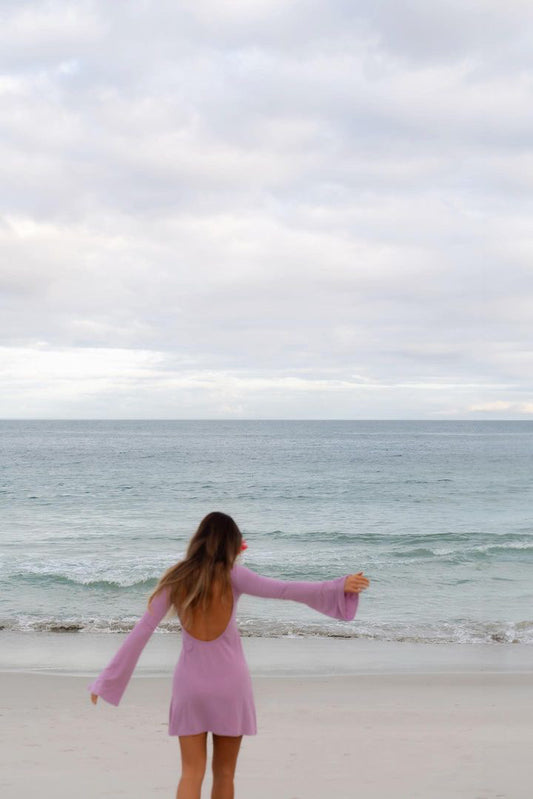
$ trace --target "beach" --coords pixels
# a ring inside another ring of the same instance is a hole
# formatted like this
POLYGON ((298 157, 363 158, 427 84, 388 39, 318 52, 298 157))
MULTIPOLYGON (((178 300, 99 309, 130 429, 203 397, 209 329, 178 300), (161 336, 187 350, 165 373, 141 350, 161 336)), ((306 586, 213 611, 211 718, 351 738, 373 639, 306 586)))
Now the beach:
MULTIPOLYGON (((533 675, 504 673, 476 674, 430 674, 364 675, 313 677, 254 677, 258 716, 258 735, 243 737, 236 775, 236 797, 243 799, 321 799, 326 796, 347 799, 358 796, 407 799, 530 799, 533 791, 531 752, 533 747, 532 702, 533 675)), ((37 795, 57 799, 109 799, 120 796, 141 799, 151 796, 174 797, 180 770, 179 739, 167 735, 168 678, 158 677, 133 677, 122 705, 116 708, 100 700, 96 706, 91 704, 83 676, 3 673, 0 683, 2 733, 0 793, 6 799, 28 799, 37 795)), ((210 783, 209 763, 212 741, 208 738, 208 765, 202 796, 209 797, 210 783)))
MULTIPOLYGON (((451 645, 428 647, 377 642, 243 639, 257 700, 258 735, 243 737, 235 781, 237 799, 351 799, 360 795, 374 799, 530 799, 533 789, 530 754, 533 748, 533 670, 530 646, 451 645), (347 673, 331 673, 332 661, 347 673), (323 656, 327 650, 333 653, 330 661, 323 656), (310 663, 307 671, 297 664, 310 663)), ((143 655, 119 707, 101 701, 94 707, 87 690, 88 673, 61 672, 54 668, 32 672, 18 668, 15 660, 0 675, 0 699, 2 724, 0 793, 4 799, 28 799, 37 795, 59 799, 109 799, 122 796, 138 799, 154 796, 174 798, 180 772, 179 738, 168 735, 167 725, 171 669, 162 670, 169 653, 169 636, 158 636, 143 655)), ((67 653, 104 636, 56 635, 58 659, 68 659, 67 653)), ((202 797, 209 798, 211 781, 209 770, 212 740, 208 737, 208 763, 202 797)), ((105 648, 113 650, 113 639, 105 648)))

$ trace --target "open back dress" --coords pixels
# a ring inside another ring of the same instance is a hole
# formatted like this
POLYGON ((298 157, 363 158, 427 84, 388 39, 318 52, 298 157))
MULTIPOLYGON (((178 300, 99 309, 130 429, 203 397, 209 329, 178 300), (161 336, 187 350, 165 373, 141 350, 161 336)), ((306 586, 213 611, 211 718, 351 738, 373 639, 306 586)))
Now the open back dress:
MULTIPOLYGON (((211 640, 202 640, 192 636, 182 627, 182 648, 173 673, 171 698, 168 719, 168 735, 191 735, 206 731, 228 736, 253 735, 257 733, 256 712, 251 678, 236 620, 236 610, 240 594, 248 594, 265 598, 286 599, 297 601, 333 618, 349 621, 355 617, 358 605, 359 593, 345 593, 344 584, 347 575, 324 581, 289 581, 263 576, 236 562, 230 572, 233 595, 233 606, 230 619, 223 633, 211 640)), ((145 645, 170 608, 169 589, 165 588, 154 597, 150 606, 137 622, 109 663, 95 680, 88 686, 88 690, 111 704, 118 706, 145 645)))

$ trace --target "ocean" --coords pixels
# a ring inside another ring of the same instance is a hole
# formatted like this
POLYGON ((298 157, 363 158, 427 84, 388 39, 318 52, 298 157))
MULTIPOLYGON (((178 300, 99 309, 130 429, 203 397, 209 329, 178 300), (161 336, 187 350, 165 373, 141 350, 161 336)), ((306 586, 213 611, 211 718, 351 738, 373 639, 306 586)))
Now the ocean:
MULTIPOLYGON (((285 579, 323 580, 363 570, 371 586, 361 593, 358 613, 352 623, 332 620, 299 603, 241 596, 236 620, 244 638, 345 638, 411 643, 513 644, 533 644, 533 421, 0 421, 1 459, 0 639, 16 632, 49 641, 51 633, 105 635, 129 630, 145 609, 147 597, 166 568, 180 559, 202 516, 215 509, 233 515, 249 545, 240 562, 262 574, 285 579)), ((159 637, 180 628, 176 619, 168 619, 154 632, 159 637)))

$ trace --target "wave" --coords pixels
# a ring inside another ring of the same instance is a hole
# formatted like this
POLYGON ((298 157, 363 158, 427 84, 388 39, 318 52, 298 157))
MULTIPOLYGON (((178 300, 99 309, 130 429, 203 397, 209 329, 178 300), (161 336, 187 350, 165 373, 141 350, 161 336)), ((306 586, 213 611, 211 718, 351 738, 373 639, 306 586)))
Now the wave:
POLYGON ((486 543, 488 538, 500 546, 504 546, 506 542, 520 542, 525 541, 529 546, 533 546, 533 531, 528 529, 519 532, 487 533, 476 531, 457 532, 413 533, 356 532, 350 533, 332 530, 308 530, 297 533, 281 530, 275 530, 264 535, 264 540, 284 540, 296 543, 305 542, 321 542, 333 545, 340 543, 345 543, 353 545, 362 544, 367 544, 383 548, 402 546, 406 547, 426 545, 433 546, 440 543, 470 544, 474 542, 481 544, 486 543))
MULTIPOLYGON (((97 562, 81 564, 69 558, 62 562, 55 557, 47 563, 46 555, 34 563, 26 561, 22 569, 20 563, 8 563, 7 558, 1 567, 0 578, 6 586, 12 587, 21 584, 40 585, 44 588, 63 585, 113 591, 121 590, 141 591, 153 588, 169 563, 148 563, 139 554, 139 560, 114 565, 108 563, 105 569, 97 562)), ((437 540, 426 544, 413 540, 409 545, 404 541, 383 551, 382 547, 360 549, 357 553, 357 559, 366 565, 367 570, 378 563, 380 568, 391 568, 400 563, 406 566, 419 562, 454 565, 493 560, 530 560, 533 552, 533 538, 487 541, 486 536, 482 542, 460 542, 437 540)), ((273 567, 282 579, 306 579, 305 575, 309 570, 309 550, 304 549, 286 554, 282 551, 277 552, 259 551, 256 557, 247 561, 246 565, 261 573, 267 568, 269 572, 273 567)), ((320 550, 322 571, 338 569, 348 555, 352 561, 356 551, 331 548, 331 550, 320 550)))
POLYGON ((391 552, 391 559, 398 558, 403 560, 408 559, 417 559, 432 558, 440 561, 461 562, 483 559, 495 554, 506 554, 523 557, 524 553, 533 552, 533 543, 529 541, 519 541, 502 544, 483 544, 466 547, 461 549, 448 547, 421 547, 409 549, 398 550, 391 552))
MULTIPOLYGON (((434 548, 440 545, 475 545, 493 547, 512 548, 515 541, 517 547, 533 547, 533 527, 528 526, 512 532, 488 533, 480 531, 451 532, 445 531, 418 533, 384 532, 380 530, 367 532, 324 529, 293 531, 278 529, 246 536, 253 543, 254 538, 263 547, 270 542, 287 542, 298 545, 309 543, 323 543, 333 547, 344 544, 356 547, 366 545, 382 549, 394 548, 427 547, 434 548)), ((129 547, 133 544, 141 544, 143 549, 159 547, 166 551, 166 545, 171 543, 176 559, 183 557, 188 539, 180 535, 172 533, 165 534, 127 533, 110 535, 108 530, 84 535, 83 544, 93 541, 99 542, 103 539, 115 547, 129 547)), ((70 542, 74 548, 80 546, 80 535, 50 533, 38 539, 34 539, 31 544, 50 547, 50 552, 56 543, 64 547, 70 542)), ((3 551, 18 550, 21 542, 5 540, 3 551)))
POLYGON ((97 579, 89 577, 82 577, 68 576, 60 572, 38 572, 29 571, 25 572, 15 572, 9 575, 10 580, 14 580, 36 584, 43 584, 44 586, 54 584, 110 590, 133 589, 147 590, 153 588, 157 584, 159 577, 148 577, 139 579, 129 578, 125 575, 112 579, 97 579))
MULTIPOLYGON (((377 640, 394 642, 429 643, 498 644, 505 643, 533 645, 533 619, 518 622, 461 620, 456 622, 428 623, 415 626, 404 623, 379 623, 361 622, 355 627, 314 623, 297 623, 274 620, 250 619, 237 621, 241 637, 276 638, 335 638, 377 640)), ((136 622, 127 618, 92 619, 70 618, 59 619, 50 617, 37 619, 23 616, 15 618, 0 619, 0 632, 51 633, 98 633, 105 634, 130 632, 136 622)), ((162 621, 153 634, 177 634, 181 628, 178 620, 162 621)))

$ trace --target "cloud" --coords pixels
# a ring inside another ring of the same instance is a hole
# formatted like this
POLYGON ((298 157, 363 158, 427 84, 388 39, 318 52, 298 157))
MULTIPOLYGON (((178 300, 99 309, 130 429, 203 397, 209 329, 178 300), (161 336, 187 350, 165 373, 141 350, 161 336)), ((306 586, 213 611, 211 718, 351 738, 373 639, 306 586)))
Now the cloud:
POLYGON ((351 418, 484 417, 490 412, 522 418, 531 402, 533 386, 533 281, 529 199, 533 175, 529 73, 531 65, 531 7, 524 2, 424 3, 328 3, 160 2, 156 11, 144 3, 64 2, 5 2, 0 37, 5 67, 0 77, 0 154, 1 340, 8 391, 0 402, 0 414, 184 416, 188 414, 351 418))
POLYGON ((501 401, 489 402, 471 406, 469 407, 469 411, 477 413, 484 413, 488 414, 504 412, 508 413, 509 412, 516 414, 533 414, 533 403, 529 402, 519 403, 501 400, 501 401))

